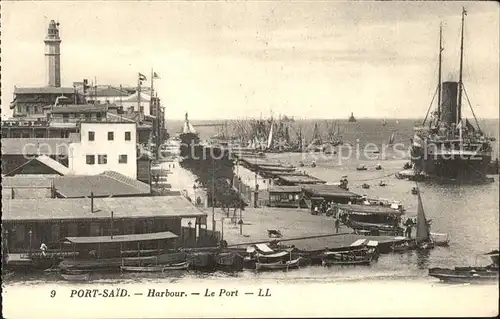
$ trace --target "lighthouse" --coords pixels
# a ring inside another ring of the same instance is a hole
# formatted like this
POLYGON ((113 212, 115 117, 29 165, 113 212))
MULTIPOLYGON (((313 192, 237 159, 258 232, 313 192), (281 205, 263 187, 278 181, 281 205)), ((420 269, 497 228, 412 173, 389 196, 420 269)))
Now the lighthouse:
POLYGON ((60 66, 60 46, 61 40, 59 36, 59 23, 57 23, 52 19, 49 24, 47 35, 44 41, 45 45, 45 51, 47 70, 47 85, 51 87, 61 87, 60 66))

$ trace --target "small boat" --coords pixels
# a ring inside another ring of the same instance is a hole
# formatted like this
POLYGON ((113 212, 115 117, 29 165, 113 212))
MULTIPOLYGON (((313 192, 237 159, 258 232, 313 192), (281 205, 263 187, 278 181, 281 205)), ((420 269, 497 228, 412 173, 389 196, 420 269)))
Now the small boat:
POLYGON ((244 268, 253 268, 257 270, 274 270, 296 268, 302 266, 306 260, 301 256, 291 252, 295 249, 291 247, 285 247, 275 244, 271 249, 271 245, 263 244, 255 244, 247 248, 248 256, 244 260, 244 268), (278 247, 278 251, 274 250, 278 247))
POLYGON ((364 183, 363 185, 362 183, 362 188, 367 189, 371 188, 370 187, 370 185, 366 183, 364 183))
POLYGON ((392 252, 404 252, 410 250, 411 247, 407 241, 400 243, 394 243, 391 247, 392 252))
POLYGON ((199 252, 194 252, 190 254, 191 262, 191 267, 196 270, 212 270, 214 269, 216 264, 215 261, 215 254, 211 252, 205 251, 201 251, 199 252))
POLYGON ((381 164, 377 164, 375 167, 376 170, 382 170, 382 168, 381 164))
POLYGON ((222 253, 218 253, 215 257, 216 268, 221 270, 232 271, 239 271, 243 269, 244 263, 243 257, 240 254, 231 252, 220 252, 222 253))
POLYGON ((291 260, 281 260, 277 262, 265 263, 256 262, 255 264, 256 270, 287 270, 291 268, 298 268, 300 264, 302 257, 298 257, 298 258, 291 260))
POLYGON ((409 162, 407 162, 403 167, 404 170, 411 169, 412 167, 411 163, 409 162))
POLYGON ((314 167, 312 168, 316 167, 316 162, 312 162, 311 167, 314 167))
POLYGON ((383 180, 379 182, 379 186, 383 186, 381 187, 386 186, 387 186, 387 183, 386 185, 385 180, 384 182, 383 180))
POLYGON ((491 282, 498 281, 498 268, 480 267, 457 267, 454 269, 434 267, 429 269, 429 276, 437 278, 444 282, 466 283, 470 283, 491 282))
POLYGON ((411 191, 413 195, 417 195, 418 193, 418 189, 415 187, 413 187, 411 191))
POLYGON ((359 249, 361 250, 341 251, 327 251, 323 253, 322 258, 322 266, 343 265, 370 265, 373 260, 373 253, 366 249, 359 249))
POLYGON ((72 281, 88 281, 90 278, 90 273, 86 272, 74 271, 70 271, 66 272, 62 272, 61 275, 65 280, 72 281))
POLYGON ((190 263, 186 261, 181 263, 166 265, 141 266, 122 266, 120 267, 122 271, 131 272, 163 272, 167 270, 186 270, 190 267, 189 266, 190 263))
POLYGON ((437 246, 448 247, 449 245, 450 239, 448 234, 433 233, 429 234, 431 235, 432 241, 436 247, 437 246))
POLYGON ((367 170, 366 166, 364 165, 360 165, 355 169, 359 171, 363 171, 367 170))

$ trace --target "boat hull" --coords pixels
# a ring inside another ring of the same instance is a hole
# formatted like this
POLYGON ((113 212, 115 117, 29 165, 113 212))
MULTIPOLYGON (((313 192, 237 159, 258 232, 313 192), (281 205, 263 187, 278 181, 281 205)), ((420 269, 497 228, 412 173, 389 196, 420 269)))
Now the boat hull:
POLYGON ((90 274, 88 273, 75 274, 67 273, 61 273, 61 275, 65 280, 72 281, 88 281, 90 278, 90 274))
MULTIPOLYGON (((417 147, 413 146, 411 151, 413 164, 415 169, 424 173, 430 178, 435 181, 443 183, 485 183, 490 180, 486 177, 491 160, 491 153, 483 153, 479 155, 451 155, 447 154, 439 155, 427 153, 424 147, 417 147)), ((433 148, 429 146, 430 153, 433 148)))
POLYGON ((170 270, 187 270, 189 267, 189 262, 184 262, 182 263, 174 264, 144 267, 138 266, 122 266, 120 267, 122 271, 129 272, 162 272, 170 270))
MULTIPOLYGON (((109 271, 120 270, 120 267, 123 266, 123 262, 122 258, 105 258, 103 259, 65 259, 59 264, 59 268, 66 270, 75 270, 98 271, 109 271)), ((174 253, 162 254, 157 256, 126 258, 127 266, 142 266, 146 263, 155 264, 173 264, 186 261, 186 254, 182 252, 174 253)))
POLYGON ((482 283, 493 282, 498 281, 498 271, 491 271, 487 270, 481 271, 473 271, 459 270, 439 268, 430 268, 429 271, 429 276, 437 278, 444 282, 463 283, 482 283))
POLYGON ((286 261, 282 261, 270 263, 262 263, 256 262, 255 264, 255 268, 257 271, 272 270, 286 270, 294 268, 298 268, 300 263, 301 257, 298 258, 293 260, 286 261))

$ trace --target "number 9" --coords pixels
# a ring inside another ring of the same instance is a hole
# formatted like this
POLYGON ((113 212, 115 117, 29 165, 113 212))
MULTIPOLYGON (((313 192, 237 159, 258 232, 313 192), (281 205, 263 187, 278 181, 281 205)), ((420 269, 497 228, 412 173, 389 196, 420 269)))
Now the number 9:
POLYGON ((50 294, 50 297, 53 298, 56 296, 56 291, 54 290, 52 290, 50 294))

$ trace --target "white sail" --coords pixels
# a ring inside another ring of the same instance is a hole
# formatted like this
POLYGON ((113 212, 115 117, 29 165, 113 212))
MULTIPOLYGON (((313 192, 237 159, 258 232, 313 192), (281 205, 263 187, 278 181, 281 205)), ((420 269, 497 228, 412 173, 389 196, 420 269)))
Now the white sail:
POLYGON ((425 242, 430 240, 430 235, 429 226, 428 226, 423 207, 423 205, 420 194, 420 191, 417 186, 418 209, 417 214, 417 226, 416 239, 417 243, 420 242, 425 242))
POLYGON ((389 141, 389 145, 393 145, 394 143, 395 137, 395 133, 393 132, 390 137, 389 141))
POLYGON ((273 128, 274 126, 272 122, 271 125, 270 130, 269 132, 267 144, 267 148, 270 149, 272 145, 273 133, 273 128))

